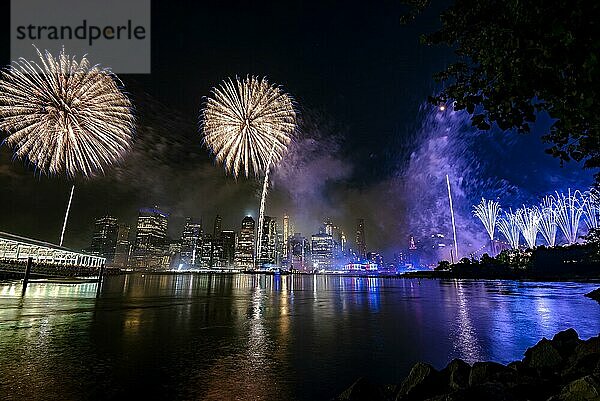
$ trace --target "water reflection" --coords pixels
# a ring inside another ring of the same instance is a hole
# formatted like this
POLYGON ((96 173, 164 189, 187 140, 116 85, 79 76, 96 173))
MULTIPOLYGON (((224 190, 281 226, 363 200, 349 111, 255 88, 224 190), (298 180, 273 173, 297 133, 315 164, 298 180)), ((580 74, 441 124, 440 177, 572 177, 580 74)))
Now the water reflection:
POLYGON ((471 363, 482 359, 481 351, 481 347, 478 341, 478 336, 471 320, 469 303, 462 282, 458 280, 454 280, 455 285, 457 305, 457 326, 452 333, 454 347, 461 359, 471 363))
POLYGON ((439 368, 456 356, 471 361, 483 359, 505 362, 521 357, 524 350, 542 337, 572 326, 585 338, 600 332, 600 309, 595 302, 583 297, 593 286, 575 283, 540 284, 534 283, 383 279, 325 276, 187 275, 132 275, 107 278, 97 299, 95 284, 67 285, 31 283, 24 298, 18 282, 0 283, 0 393, 3 399, 39 399, 48 394, 60 394, 62 399, 139 398, 161 399, 298 400, 329 399, 360 375, 382 383, 399 381, 415 361, 424 360, 439 368))

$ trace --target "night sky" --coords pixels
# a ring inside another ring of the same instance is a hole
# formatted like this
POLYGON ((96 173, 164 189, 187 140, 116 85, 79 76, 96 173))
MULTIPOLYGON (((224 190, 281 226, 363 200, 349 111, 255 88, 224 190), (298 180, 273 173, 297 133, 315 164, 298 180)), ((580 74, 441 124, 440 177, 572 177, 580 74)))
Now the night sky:
MULTIPOLYGON (((266 77, 284 87, 298 102, 304 121, 301 139, 288 160, 275 174, 273 192, 268 202, 267 213, 280 217, 284 210, 289 212, 298 230, 307 235, 317 231, 319 223, 328 216, 343 227, 352 241, 355 218, 366 217, 368 248, 389 252, 405 246, 412 229, 411 217, 433 214, 435 210, 410 210, 415 201, 407 187, 407 172, 416 169, 415 155, 423 152, 423 122, 431 111, 423 102, 436 88, 431 76, 454 60, 450 49, 420 46, 418 36, 436 29, 443 4, 438 4, 407 27, 399 23, 404 9, 395 1, 377 2, 290 1, 262 4, 251 2, 152 2, 152 75, 121 76, 136 106, 139 125, 134 150, 124 163, 103 177, 77 184, 65 245, 81 248, 89 244, 93 220, 107 212, 133 224, 139 207, 157 204, 172 214, 171 236, 178 237, 185 216, 201 216, 210 231, 215 213, 223 215, 225 228, 237 229, 244 214, 257 214, 259 181, 226 177, 221 167, 214 165, 197 132, 197 116, 204 96, 225 77, 252 74, 266 77)), ((0 230, 55 242, 58 240, 70 183, 60 178, 37 177, 19 161, 12 161, 9 148, 0 148, 0 230)), ((582 173, 577 165, 561 170, 557 161, 543 154, 543 146, 535 132, 528 140, 539 152, 526 156, 551 167, 554 182, 541 182, 540 191, 546 191, 567 175, 569 183, 588 182, 592 173, 582 173)), ((9 9, 2 9, 1 64, 9 64, 9 9)), ((466 200, 480 196, 475 185, 466 200)), ((534 180, 545 180, 544 169, 534 180)), ((427 229, 445 231, 446 226, 427 229)))

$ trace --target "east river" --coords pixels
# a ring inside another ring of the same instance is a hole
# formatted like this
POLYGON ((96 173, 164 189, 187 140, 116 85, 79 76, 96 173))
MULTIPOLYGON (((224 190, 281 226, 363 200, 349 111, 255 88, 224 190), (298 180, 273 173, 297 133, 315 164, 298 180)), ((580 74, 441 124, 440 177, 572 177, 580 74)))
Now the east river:
POLYGON ((329 400, 362 375, 381 383, 398 383, 416 361, 426 361, 440 369, 456 356, 468 361, 489 360, 505 363, 522 358, 524 351, 543 337, 573 326, 583 339, 600 333, 600 304, 583 296, 599 284, 359 278, 331 276, 189 275, 134 275, 107 277, 98 295, 96 284, 53 284, 31 283, 22 298, 20 281, 0 282, 0 400, 102 400, 106 399, 189 400, 329 400))

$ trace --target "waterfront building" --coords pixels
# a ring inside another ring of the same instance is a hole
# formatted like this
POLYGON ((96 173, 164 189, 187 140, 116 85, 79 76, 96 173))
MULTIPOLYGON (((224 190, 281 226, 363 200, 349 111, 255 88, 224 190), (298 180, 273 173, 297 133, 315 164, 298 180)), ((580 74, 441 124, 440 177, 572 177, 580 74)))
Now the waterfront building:
POLYGON ((242 221, 240 233, 235 250, 235 258, 234 260, 236 268, 246 270, 254 269, 255 237, 255 220, 250 216, 246 216, 242 221))
POLYGON ((322 270, 331 270, 333 263, 333 253, 334 247, 332 235, 325 233, 319 233, 313 235, 311 239, 311 252, 312 264, 315 269, 322 270))
POLYGON ((358 259, 362 260, 366 260, 366 249, 365 224, 364 219, 358 219, 356 229, 356 252, 358 259))
POLYGON ((229 269, 234 268, 235 251, 236 237, 235 232, 231 230, 223 230, 221 233, 221 241, 223 249, 222 254, 223 267, 229 269))
POLYGON ((264 216, 263 227, 261 242, 261 255, 258 256, 259 267, 277 264, 277 228, 276 219, 269 216, 264 216))
POLYGON ((90 248, 90 253, 94 255, 100 256, 106 259, 106 264, 109 265, 113 263, 115 256, 119 227, 117 219, 114 217, 107 215, 99 218, 95 221, 93 235, 90 248))
POLYGON ((310 244, 300 233, 296 233, 289 239, 290 247, 289 253, 290 259, 289 267, 294 270, 307 272, 312 270, 310 263, 310 244))
POLYGON ((209 269, 213 267, 213 256, 214 258, 213 249, 213 238, 212 234, 208 233, 204 233, 202 237, 201 258, 199 267, 203 269, 209 269))
POLYGON ((168 214, 158 209, 157 206, 152 208, 143 208, 139 210, 136 235, 132 261, 134 268, 164 268, 166 263, 168 267, 168 244, 167 240, 168 218, 168 214))
POLYGON ((282 249, 282 258, 287 264, 289 247, 290 229, 290 220, 289 215, 285 214, 284 213, 283 220, 283 226, 282 249))
POLYGON ((128 266, 131 253, 130 232, 130 226, 128 225, 121 224, 118 229, 116 245, 115 250, 115 256, 113 261, 112 266, 124 269, 128 266))
POLYGON ((202 243, 202 226, 201 221, 191 218, 187 218, 181 237, 181 258, 180 262, 183 268, 196 268, 200 266, 200 259, 202 243))

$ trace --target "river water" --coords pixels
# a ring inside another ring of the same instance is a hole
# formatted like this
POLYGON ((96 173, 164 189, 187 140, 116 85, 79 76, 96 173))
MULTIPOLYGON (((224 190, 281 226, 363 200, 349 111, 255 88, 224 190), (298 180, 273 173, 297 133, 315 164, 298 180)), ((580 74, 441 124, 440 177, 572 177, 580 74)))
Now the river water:
POLYGON ((183 275, 136 275, 108 277, 98 295, 96 284, 30 284, 23 298, 20 282, 0 282, 0 400, 89 400, 114 399, 182 400, 328 400, 363 375, 381 383, 398 383, 416 361, 426 361, 440 369, 456 356, 468 361, 491 360, 503 363, 522 358, 523 352, 544 336, 549 337, 559 331, 573 326, 584 339, 600 333, 600 305, 582 295, 596 288, 597 284, 359 278, 324 276, 183 275))

